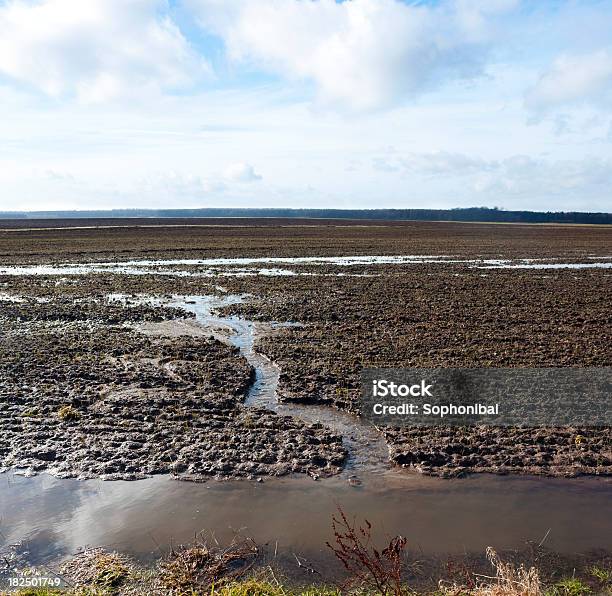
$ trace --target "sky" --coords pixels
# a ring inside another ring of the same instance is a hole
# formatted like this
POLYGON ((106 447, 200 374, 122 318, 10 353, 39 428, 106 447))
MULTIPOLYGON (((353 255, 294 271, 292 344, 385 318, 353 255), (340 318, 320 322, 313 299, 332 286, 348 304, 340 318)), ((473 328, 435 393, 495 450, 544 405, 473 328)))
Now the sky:
POLYGON ((612 2, 591 0, 437 0, 0 0, 0 211, 71 209, 234 207, 357 208, 443 208, 493 205, 502 209, 612 211, 612 2))

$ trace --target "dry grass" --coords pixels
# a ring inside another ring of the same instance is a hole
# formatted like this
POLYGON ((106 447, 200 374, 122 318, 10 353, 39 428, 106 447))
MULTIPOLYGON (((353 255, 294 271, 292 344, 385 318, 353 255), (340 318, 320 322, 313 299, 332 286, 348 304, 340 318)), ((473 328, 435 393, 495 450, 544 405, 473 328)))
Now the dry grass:
POLYGON ((117 553, 110 553, 100 548, 84 550, 73 559, 62 566, 61 572, 70 578, 77 588, 84 587, 98 589, 108 593, 116 591, 130 580, 134 572, 134 567, 131 561, 126 557, 117 553))
POLYGON ((495 550, 490 547, 486 550, 488 558, 495 570, 496 576, 475 575, 476 580, 473 586, 450 585, 440 584, 440 592, 446 596, 545 596, 539 573, 537 569, 533 567, 527 568, 523 565, 516 566, 501 560, 495 550))
POLYGON ((251 539, 235 538, 229 546, 225 547, 209 544, 206 540, 199 538, 194 545, 173 548, 170 554, 158 564, 158 574, 154 582, 155 586, 161 593, 177 595, 200 593, 199 591, 208 590, 215 585, 223 585, 247 572, 252 566, 259 552, 255 543, 251 539))
POLYGON ((74 407, 70 405, 65 405, 58 409, 58 416, 61 420, 66 421, 75 421, 79 419, 81 414, 77 411, 74 407))
POLYGON ((212 588, 209 596, 340 596, 341 592, 335 588, 317 587, 308 587, 297 589, 292 589, 278 582, 273 576, 269 578, 264 575, 262 578, 252 578, 243 581, 231 582, 219 588, 212 588))

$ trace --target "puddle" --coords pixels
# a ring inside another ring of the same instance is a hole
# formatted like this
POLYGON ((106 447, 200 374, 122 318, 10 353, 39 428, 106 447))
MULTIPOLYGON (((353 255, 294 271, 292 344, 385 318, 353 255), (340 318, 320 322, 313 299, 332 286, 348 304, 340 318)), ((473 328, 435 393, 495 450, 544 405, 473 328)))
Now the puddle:
POLYGON ((598 479, 557 479, 480 476, 456 481, 390 473, 356 488, 339 478, 316 482, 308 478, 285 478, 256 483, 241 481, 201 484, 174 481, 165 476, 134 482, 116 482, 64 480, 45 475, 25 479, 9 473, 0 476, 0 541, 6 546, 20 541, 31 563, 38 564, 69 556, 83 546, 101 546, 131 553, 143 561, 154 557, 174 543, 188 542, 201 530, 212 531, 221 542, 231 539, 235 529, 273 547, 277 540, 279 552, 298 553, 324 565, 330 558, 323 543, 331 538, 330 519, 339 503, 348 514, 368 518, 383 536, 401 533, 409 538, 410 548, 438 554, 470 552, 481 553, 489 545, 501 550, 524 547, 527 540, 540 541, 550 529, 545 545, 558 551, 568 553, 585 552, 594 548, 612 548, 612 531, 609 513, 610 484, 598 479))
POLYGON ((95 265, 86 265, 35 266, 29 267, 8 267, 0 268, 0 275, 22 276, 20 275, 71 276, 93 274, 112 274, 141 276, 142 275, 153 275, 183 277, 215 277, 219 276, 232 277, 245 277, 258 275, 265 276, 279 276, 316 275, 312 273, 303 273, 299 274, 291 270, 275 268, 251 269, 242 268, 227 270, 212 269, 197 271, 170 269, 165 265, 149 266, 145 263, 141 266, 126 266, 118 264, 103 264, 95 265))
POLYGON ((23 297, 9 294, 7 293, 0 292, 0 302, 21 303, 27 302, 26 301, 23 297))
POLYGON ((589 269, 593 268, 606 269, 612 269, 612 263, 608 262, 571 263, 535 263, 531 262, 527 263, 515 263, 499 262, 499 263, 483 265, 479 266, 480 269, 589 269))
MULTIPOLYGON (((339 267, 378 265, 445 264, 466 264, 475 268, 498 269, 555 269, 612 268, 612 263, 591 260, 583 263, 536 262, 532 259, 509 260, 505 259, 460 259, 445 255, 398 255, 392 256, 294 257, 228 258, 206 259, 142 260, 78 264, 16 266, 8 266, 0 267, 0 275, 20 276, 25 275, 68 276, 92 274, 156 275, 186 277, 220 277, 275 276, 320 275, 314 272, 297 271, 281 267, 263 267, 259 265, 331 265, 339 267), (182 267, 201 268, 193 270, 176 269, 182 267)), ((325 275, 353 276, 358 274, 337 272, 325 275)))
POLYGON ((137 275, 160 275, 205 277, 226 276, 249 276, 253 275, 276 276, 315 275, 311 272, 302 273, 279 267, 252 267, 256 265, 267 265, 271 264, 286 265, 321 265, 328 264, 340 266, 362 265, 449 262, 445 256, 422 257, 418 256, 354 256, 352 257, 302 257, 290 258, 276 257, 242 258, 190 259, 158 260, 140 260, 78 264, 41 265, 25 266, 10 266, 0 267, 0 275, 83 275, 95 273, 103 273, 137 275), (180 266, 207 268, 196 271, 175 269, 180 266))

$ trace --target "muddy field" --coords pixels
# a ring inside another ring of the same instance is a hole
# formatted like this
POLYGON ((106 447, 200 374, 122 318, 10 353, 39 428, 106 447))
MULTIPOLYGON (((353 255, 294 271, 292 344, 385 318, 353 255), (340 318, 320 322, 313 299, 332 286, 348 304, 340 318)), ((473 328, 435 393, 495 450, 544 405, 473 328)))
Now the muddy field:
POLYGON ((27 474, 45 470, 61 477, 135 479, 154 474, 172 474, 181 479, 191 479, 282 475, 293 472, 334 473, 346 457, 339 438, 322 429, 301 424, 298 420, 280 418, 265 410, 246 408, 241 404, 253 378, 253 370, 235 349, 208 336, 151 337, 133 330, 130 325, 189 315, 176 309, 140 306, 130 308, 86 299, 78 304, 52 299, 48 302, 2 303, 2 340, 0 344, 0 466, 25 468, 27 474))
POLYGON ((202 219, 187 220, 122 219, 106 220, 47 220, 35 222, 27 220, 0 220, 0 263, 65 262, 145 258, 187 258, 220 257, 389 254, 394 255, 444 254, 497 257, 583 257, 590 254, 610 256, 611 226, 494 224, 487 225, 470 223, 357 221, 346 220, 202 219))
MULTIPOLYGON (((235 476, 253 478, 301 472, 316 477, 338 473, 348 456, 342 437, 325 427, 242 403, 256 379, 254 370, 241 353, 209 329, 196 331, 188 309, 168 306, 179 296, 246 295, 243 302, 222 308, 218 314, 258 322, 300 323, 258 335, 255 348, 280 368, 277 397, 280 401, 325 405, 359 415, 359 372, 364 366, 467 367, 612 366, 612 270, 604 267, 523 269, 483 268, 482 259, 543 259, 554 265, 608 263, 612 250, 611 227, 404 223, 197 220, 161 225, 96 222, 69 229, 0 229, 0 266, 178 259, 376 255, 446 255, 435 262, 351 264, 317 263, 270 264, 264 273, 252 265, 216 264, 213 272, 192 263, 181 264, 179 274, 153 268, 148 273, 0 274, 0 467, 19 467, 29 474, 46 469, 59 476, 134 478, 155 474, 172 474, 188 480, 235 476), (116 294, 138 295, 133 301, 117 300, 116 294)), ((414 428, 382 430, 392 463, 433 475, 454 476, 472 472, 609 475, 612 470, 611 429, 414 428)))

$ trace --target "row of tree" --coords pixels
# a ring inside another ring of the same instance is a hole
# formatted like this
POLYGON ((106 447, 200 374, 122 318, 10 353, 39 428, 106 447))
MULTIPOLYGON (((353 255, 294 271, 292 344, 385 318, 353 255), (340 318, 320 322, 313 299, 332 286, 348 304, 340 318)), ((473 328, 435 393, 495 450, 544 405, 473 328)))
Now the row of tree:
POLYGON ((449 209, 337 209, 235 208, 169 209, 158 210, 146 209, 121 209, 105 211, 48 211, 26 212, 0 212, 0 219, 61 219, 84 218, 207 218, 211 217, 272 218, 292 218, 405 220, 483 222, 528 223, 561 223, 612 224, 612 213, 564 212, 510 211, 495 208, 480 207, 449 209))

